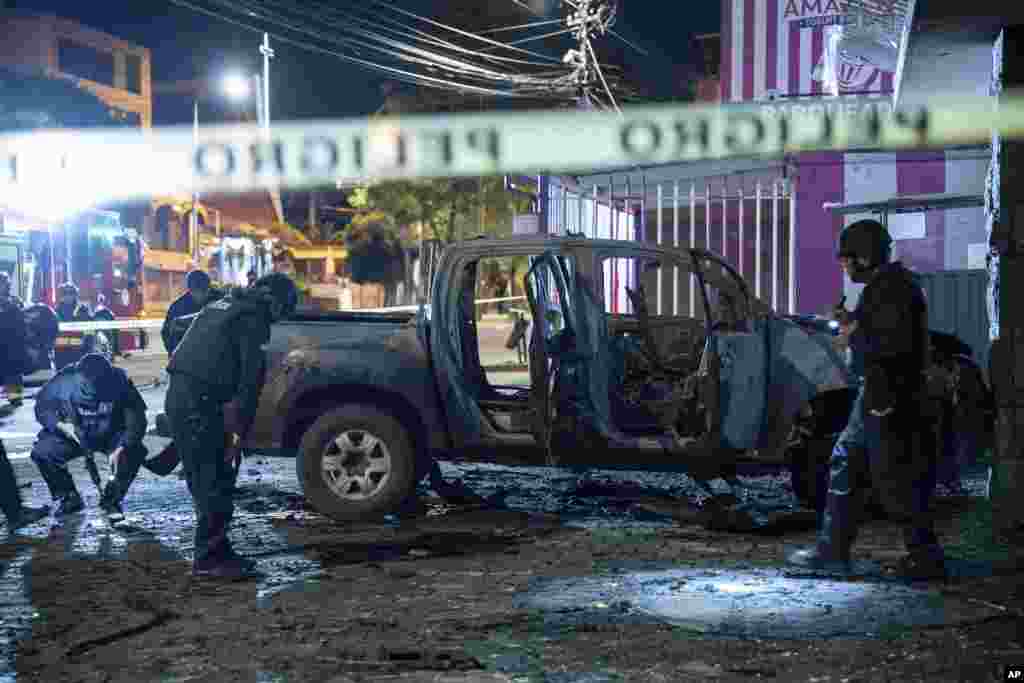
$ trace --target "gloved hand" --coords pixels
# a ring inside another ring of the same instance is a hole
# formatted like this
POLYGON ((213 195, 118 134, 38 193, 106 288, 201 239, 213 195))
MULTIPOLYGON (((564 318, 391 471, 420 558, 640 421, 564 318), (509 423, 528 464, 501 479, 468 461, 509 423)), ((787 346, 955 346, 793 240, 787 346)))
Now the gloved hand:
POLYGON ((845 306, 846 297, 842 296, 839 302, 832 308, 832 318, 839 323, 841 327, 846 327, 850 325, 851 321, 850 313, 845 306))
POLYGON ((111 477, 116 477, 119 463, 119 459, 124 450, 124 447, 117 447, 109 456, 109 461, 111 477))
POLYGON ((59 422, 56 427, 58 431, 65 435, 69 439, 80 445, 81 443, 78 437, 73 424, 68 422, 59 422))
POLYGON ((240 461, 241 457, 241 438, 239 434, 232 432, 225 433, 225 453, 224 457, 226 462, 233 465, 236 461, 240 461))

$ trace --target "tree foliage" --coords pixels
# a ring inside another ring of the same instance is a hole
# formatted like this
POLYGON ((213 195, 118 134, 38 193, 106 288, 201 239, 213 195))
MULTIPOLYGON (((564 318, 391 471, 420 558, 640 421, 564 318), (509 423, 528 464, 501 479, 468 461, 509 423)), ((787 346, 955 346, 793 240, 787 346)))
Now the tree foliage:
POLYGON ((349 198, 349 203, 355 207, 376 211, 388 217, 392 225, 404 241, 412 240, 416 236, 413 227, 422 227, 424 239, 437 239, 446 244, 478 234, 499 235, 511 234, 513 212, 527 210, 528 201, 505 191, 503 178, 499 177, 477 178, 408 180, 382 182, 354 191, 349 198))

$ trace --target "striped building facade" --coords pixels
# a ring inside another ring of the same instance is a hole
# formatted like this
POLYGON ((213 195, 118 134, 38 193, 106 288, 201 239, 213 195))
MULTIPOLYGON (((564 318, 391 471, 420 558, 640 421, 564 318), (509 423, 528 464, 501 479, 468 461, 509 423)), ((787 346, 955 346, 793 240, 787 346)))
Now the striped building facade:
MULTIPOLYGON (((832 27, 870 22, 897 33, 907 5, 901 0, 722 0, 721 93, 723 103, 765 102, 765 106, 794 106, 852 104, 851 111, 868 106, 891 107, 894 72, 836 51, 832 27)), ((984 149, 889 153, 810 153, 797 155, 787 172, 795 182, 797 310, 801 313, 824 313, 845 293, 851 307, 859 290, 842 275, 834 257, 835 243, 844 224, 865 216, 837 216, 821 208, 824 203, 856 203, 887 200, 896 196, 939 193, 983 193, 987 154, 984 149)), ((985 222, 982 208, 972 208, 890 217, 896 257, 920 272, 984 267, 985 222)))

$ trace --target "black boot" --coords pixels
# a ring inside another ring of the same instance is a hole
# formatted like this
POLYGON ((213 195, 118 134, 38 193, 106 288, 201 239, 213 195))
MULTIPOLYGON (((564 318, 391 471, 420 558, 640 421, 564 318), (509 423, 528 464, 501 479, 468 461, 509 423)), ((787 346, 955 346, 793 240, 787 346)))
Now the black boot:
POLYGON ((123 450, 117 461, 115 474, 105 486, 101 496, 100 505, 101 510, 111 518, 124 518, 122 503, 134 480, 147 453, 144 448, 123 450))
POLYGON ((788 563, 812 570, 845 573, 850 571, 850 551, 855 533, 850 507, 850 496, 838 496, 830 493, 827 500, 822 527, 819 532, 817 544, 813 547, 799 550, 791 554, 787 559, 788 563))
POLYGON ((52 498, 57 504, 54 514, 57 517, 61 517, 79 512, 84 509, 84 504, 71 476, 66 467, 59 467, 48 463, 36 461, 40 472, 50 491, 52 498))
POLYGON ((121 503, 123 498, 120 487, 115 480, 110 480, 105 486, 100 499, 99 506, 102 512, 113 521, 125 518, 121 503))
POLYGON ((49 515, 49 507, 28 507, 23 505, 13 468, 10 463, 2 443, 0 441, 0 504, 7 518, 8 530, 12 531, 29 525, 49 515))
POLYGON ((84 508, 84 503, 78 491, 75 490, 61 496, 53 515, 58 518, 67 516, 81 512, 84 508))

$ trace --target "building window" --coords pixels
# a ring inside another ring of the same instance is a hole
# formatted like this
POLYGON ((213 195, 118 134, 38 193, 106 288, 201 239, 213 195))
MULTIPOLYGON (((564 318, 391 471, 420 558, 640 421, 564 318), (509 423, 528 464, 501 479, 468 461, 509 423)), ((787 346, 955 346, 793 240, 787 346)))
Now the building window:
POLYGON ((140 56, 131 54, 126 54, 125 59, 126 79, 125 88, 129 91, 136 94, 142 94, 142 60, 140 56))
POLYGON ((114 57, 112 53, 105 52, 67 40, 58 41, 58 67, 60 71, 81 78, 90 80, 108 86, 114 86, 114 57))

